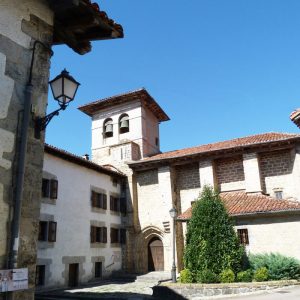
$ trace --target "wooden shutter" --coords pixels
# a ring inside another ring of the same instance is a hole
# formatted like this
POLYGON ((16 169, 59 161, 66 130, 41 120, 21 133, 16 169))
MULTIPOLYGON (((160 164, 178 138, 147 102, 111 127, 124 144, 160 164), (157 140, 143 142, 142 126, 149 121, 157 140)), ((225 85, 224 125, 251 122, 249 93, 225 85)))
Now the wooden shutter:
POLYGON ((96 207, 97 205, 97 193, 94 191, 92 191, 91 196, 91 203, 92 207, 96 207))
POLYGON ((90 229, 90 233, 91 243, 95 243, 96 241, 96 237, 97 231, 96 233, 96 228, 95 226, 91 226, 90 229))
POLYGON ((99 208, 103 208, 103 194, 99 193, 98 194, 98 206, 99 208))
POLYGON ((42 180, 42 197, 47 198, 49 197, 49 180, 44 178, 42 180))
POLYGON ((50 182, 50 198, 53 199, 57 199, 58 191, 58 181, 54 179, 51 179, 50 182))
POLYGON ((48 225, 49 226, 48 229, 48 241, 51 242, 56 242, 56 234, 57 226, 57 222, 50 221, 48 225))
POLYGON ((120 199, 118 198, 114 198, 114 211, 120 211, 120 199))
POLYGON ((106 211, 107 207, 107 195, 105 194, 103 194, 103 209, 105 209, 106 211))
POLYGON ((110 210, 114 210, 114 197, 112 196, 110 196, 110 210))
POLYGON ((106 227, 102 227, 103 236, 102 243, 107 243, 107 228, 106 227))
POLYGON ((126 214, 127 208, 126 202, 126 198, 125 197, 121 197, 123 198, 120 198, 120 211, 121 213, 126 214))
POLYGON ((126 244, 126 229, 120 229, 120 243, 122 244, 126 244))

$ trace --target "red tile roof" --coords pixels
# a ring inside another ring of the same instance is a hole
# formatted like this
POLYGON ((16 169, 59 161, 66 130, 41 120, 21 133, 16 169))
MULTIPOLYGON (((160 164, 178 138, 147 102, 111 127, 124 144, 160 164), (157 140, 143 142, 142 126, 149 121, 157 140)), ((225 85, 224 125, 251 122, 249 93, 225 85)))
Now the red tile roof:
MULTIPOLYGON (((282 200, 276 199, 272 197, 261 194, 248 194, 243 191, 237 192, 226 192, 220 193, 220 196, 230 216, 241 216, 251 214, 278 212, 296 211, 300 211, 300 202, 296 201, 288 200, 282 200)), ((178 216, 178 220, 185 221, 190 219, 192 215, 192 207, 191 207, 182 214, 178 216)))
POLYGON ((269 144, 275 142, 289 141, 296 140, 300 140, 300 134, 281 133, 269 132, 271 133, 266 133, 249 136, 210 144, 201 145, 199 146, 166 152, 149 157, 139 161, 130 163, 129 165, 132 166, 144 163, 158 161, 183 157, 195 155, 211 153, 224 150, 242 148, 251 146, 255 146, 269 144))
POLYGON ((144 106, 148 108, 157 118, 159 122, 168 121, 169 117, 147 91, 147 90, 143 88, 137 90, 125 93, 102 99, 86 104, 82 106, 78 107, 78 109, 90 116, 98 112, 99 110, 116 105, 121 104, 135 100, 140 100, 144 106))
POLYGON ((60 158, 79 165, 93 170, 101 173, 113 176, 120 177, 124 177, 127 176, 118 170, 118 169, 108 165, 102 166, 86 159, 59 148, 53 146, 46 143, 44 148, 46 153, 56 156, 60 158))
POLYGON ((295 125, 300 128, 300 109, 296 109, 298 110, 294 110, 290 115, 290 118, 292 122, 294 122, 295 125))

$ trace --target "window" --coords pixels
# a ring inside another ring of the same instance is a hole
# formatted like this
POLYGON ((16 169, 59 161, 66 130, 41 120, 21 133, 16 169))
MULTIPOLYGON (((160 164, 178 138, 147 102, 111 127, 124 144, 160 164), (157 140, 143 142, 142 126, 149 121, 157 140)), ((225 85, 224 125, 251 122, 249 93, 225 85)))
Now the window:
POLYGON ((45 283, 45 265, 38 265, 36 266, 36 270, 35 285, 38 286, 43 286, 45 283))
POLYGON ((283 199, 283 192, 281 191, 276 191, 274 192, 275 194, 275 198, 280 200, 283 199))
POLYGON ((91 243, 107 243, 107 229, 108 228, 104 227, 91 226, 91 233, 90 231, 91 237, 91 243))
POLYGON ((237 229, 238 238, 239 238, 241 244, 245 245, 249 245, 248 230, 249 229, 237 229))
POLYGON ((110 196, 110 209, 111 211, 120 212, 124 214, 126 213, 127 209, 126 198, 124 197, 120 198, 112 196, 110 196))
POLYGON ((38 240, 41 241, 56 242, 56 236, 57 226, 57 222, 49 221, 50 222, 44 221, 40 221, 39 224, 39 231, 38 240))
POLYGON ((91 201, 92 207, 101 208, 106 210, 107 208, 107 195, 102 193, 98 193, 94 191, 92 191, 91 196, 91 201))
POLYGON ((159 146, 159 138, 157 136, 155 139, 155 145, 158 146, 159 146))
POLYGON ((126 114, 124 114, 120 116, 119 121, 119 130, 120 134, 124 133, 129 132, 129 116, 126 114))
POLYGON ((126 229, 122 229, 112 228, 110 230, 111 243, 118 243, 125 244, 126 242, 126 229))
POLYGON ((102 262, 95 262, 95 278, 102 278, 102 262))
POLYGON ((103 133, 104 137, 112 137, 113 135, 113 122, 111 118, 104 120, 103 133))
POLYGON ((42 181, 42 197, 45 198, 57 199, 58 191, 58 181, 54 179, 47 179, 43 178, 42 181))

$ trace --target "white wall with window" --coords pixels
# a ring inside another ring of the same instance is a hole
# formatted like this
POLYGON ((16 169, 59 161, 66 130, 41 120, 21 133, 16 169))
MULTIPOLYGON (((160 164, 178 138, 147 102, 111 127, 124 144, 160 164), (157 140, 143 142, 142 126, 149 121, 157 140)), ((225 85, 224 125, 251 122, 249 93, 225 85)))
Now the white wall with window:
POLYGON ((126 199, 122 198, 121 183, 123 178, 119 173, 111 171, 102 172, 100 167, 91 162, 58 149, 49 146, 45 153, 42 196, 39 227, 37 275, 36 282, 39 288, 45 288, 71 285, 77 282, 79 284, 107 277, 113 272, 122 269, 122 248, 126 241, 126 231, 121 224, 121 217, 126 214, 126 199), (73 275, 78 277, 72 279, 73 275))

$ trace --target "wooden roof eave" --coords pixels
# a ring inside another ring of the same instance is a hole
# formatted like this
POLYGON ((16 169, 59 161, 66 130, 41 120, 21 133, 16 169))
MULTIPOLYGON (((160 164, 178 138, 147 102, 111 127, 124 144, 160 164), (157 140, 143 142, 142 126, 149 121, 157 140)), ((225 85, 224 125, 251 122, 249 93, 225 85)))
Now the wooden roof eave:
POLYGON ((84 54, 91 51, 91 41, 119 38, 123 38, 123 30, 121 25, 115 24, 112 20, 108 18, 105 12, 99 10, 97 4, 92 4, 88 1, 80 0, 48 0, 49 3, 54 12, 54 26, 53 45, 66 44, 76 52, 80 54, 84 54))
POLYGON ((283 141, 267 142, 259 144, 248 145, 231 148, 220 149, 211 151, 189 154, 177 157, 163 158, 155 160, 136 161, 128 162, 130 168, 136 171, 140 171, 157 168, 163 166, 172 165, 172 166, 185 164, 187 161, 191 163, 199 161, 199 159, 203 159, 207 158, 216 159, 222 158, 229 157, 233 155, 240 155, 244 153, 255 152, 259 153, 269 151, 275 151, 288 149, 292 149, 292 145, 297 141, 285 140, 283 141))

